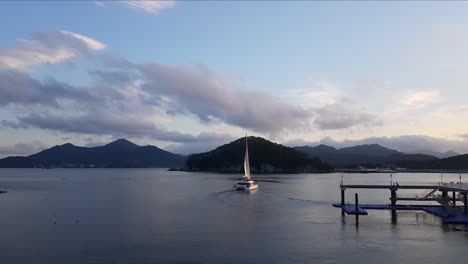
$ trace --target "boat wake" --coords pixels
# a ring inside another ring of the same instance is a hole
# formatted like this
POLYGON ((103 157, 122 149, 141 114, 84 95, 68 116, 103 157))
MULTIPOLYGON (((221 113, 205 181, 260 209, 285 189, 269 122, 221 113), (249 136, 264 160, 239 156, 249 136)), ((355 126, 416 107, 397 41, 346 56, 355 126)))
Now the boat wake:
POLYGON ((285 181, 276 180, 262 179, 258 179, 257 177, 256 181, 261 182, 276 183, 289 183, 285 181))
POLYGON ((286 198, 289 200, 296 201, 304 202, 313 204, 322 205, 327 205, 331 204, 329 202, 321 201, 317 201, 304 199, 294 198, 288 198, 290 197, 286 198))
POLYGON ((210 197, 218 197, 218 196, 223 194, 230 193, 234 192, 234 190, 223 190, 225 191, 214 192, 209 194, 210 197))

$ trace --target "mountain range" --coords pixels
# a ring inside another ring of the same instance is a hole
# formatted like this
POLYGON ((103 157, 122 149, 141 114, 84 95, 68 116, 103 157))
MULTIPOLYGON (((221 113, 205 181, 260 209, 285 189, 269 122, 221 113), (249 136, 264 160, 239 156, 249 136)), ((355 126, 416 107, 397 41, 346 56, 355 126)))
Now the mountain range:
POLYGON ((438 158, 430 155, 422 154, 406 154, 392 149, 386 148, 377 144, 361 145, 350 147, 341 148, 339 149, 322 144, 314 147, 307 146, 295 147, 294 148, 306 154, 310 157, 320 158, 322 160, 334 166, 369 165, 397 164, 402 163, 426 161, 433 161, 438 160, 438 158))
POLYGON ((325 137, 317 141, 310 141, 298 139, 286 142, 286 146, 316 146, 322 144, 338 148, 352 147, 354 146, 375 144, 404 153, 411 154, 425 154, 441 158, 445 158, 458 155, 461 153, 468 153, 468 140, 452 140, 421 135, 401 135, 403 136, 374 137, 352 140, 341 140, 343 141, 335 140, 330 137, 325 137))
POLYGON ((307 146, 293 147, 311 157, 318 158, 326 162, 335 167, 346 167, 362 165, 371 167, 380 166, 400 167, 417 170, 468 170, 468 154, 459 155, 456 153, 448 153, 458 155, 441 158, 425 154, 408 154, 395 150, 387 148, 377 144, 373 144, 359 145, 351 147, 340 148, 339 149, 322 144, 314 147, 307 146))
POLYGON ((187 157, 180 155, 171 153, 154 146, 149 145, 145 146, 140 146, 124 139, 119 139, 103 146, 93 147, 80 147, 69 143, 55 146, 32 155, 25 157, 8 157, 0 160, 0 167, 9 167, 24 168, 43 167, 47 168, 52 167, 96 167, 100 168, 141 167, 183 167, 187 157))
POLYGON ((431 151, 425 150, 426 151, 421 151, 417 153, 406 153, 409 154, 424 154, 436 157, 441 159, 446 158, 447 158, 451 157, 456 156, 461 154, 454 151, 450 151, 442 152, 431 151))
MULTIPOLYGON (((242 171, 243 156, 245 152, 245 138, 241 138, 210 151, 203 153, 189 155, 188 157, 163 150, 155 146, 139 146, 125 139, 120 139, 102 146, 92 147, 84 147, 76 146, 70 143, 58 145, 29 156, 17 156, 0 159, 0 168, 28 168, 41 167, 45 168, 58 167, 72 168, 78 167, 115 168, 147 168, 151 167, 172 168, 182 168, 193 171, 211 171, 238 172, 242 171)), ((309 171, 314 172, 323 172, 330 171, 332 167, 371 166, 385 166, 402 167, 410 169, 431 169, 464 170, 468 169, 468 154, 454 156, 446 158, 438 158, 434 156, 423 154, 408 154, 376 144, 359 145, 351 147, 337 148, 322 144, 314 147, 304 146, 290 148, 259 137, 249 137, 251 169, 255 173, 288 173, 309 171)))

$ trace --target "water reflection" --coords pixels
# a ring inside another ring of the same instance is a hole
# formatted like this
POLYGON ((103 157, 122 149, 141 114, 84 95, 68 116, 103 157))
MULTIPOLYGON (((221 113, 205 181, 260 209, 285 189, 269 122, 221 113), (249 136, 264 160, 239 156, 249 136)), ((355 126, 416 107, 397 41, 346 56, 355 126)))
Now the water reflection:
MULTIPOLYGON (((0 172, 0 188, 10 192, 0 195, 2 214, 0 218, 0 259, 5 263, 234 263, 360 263, 364 259, 369 263, 426 263, 430 260, 458 261, 465 256, 468 233, 465 227, 446 227, 436 218, 421 212, 395 212, 370 210, 368 216, 341 215, 339 209, 330 206, 340 200, 339 175, 332 174, 316 175, 261 175, 255 178, 262 180, 259 191, 248 193, 232 191, 232 175, 174 172, 151 170, 58 170, 5 170, 0 172), (241 257, 238 252, 249 252, 248 258, 241 257)), ((344 175, 345 181, 374 183, 389 182, 385 175, 344 175)), ((380 192, 359 193, 360 203, 388 203, 388 194, 380 192)), ((398 175, 399 181, 428 181, 432 179, 430 174, 406 175, 398 175)), ((355 196, 351 193, 347 200, 353 202, 355 196)))
POLYGON ((398 215, 396 210, 391 210, 391 224, 393 225, 397 225, 398 221, 398 215))

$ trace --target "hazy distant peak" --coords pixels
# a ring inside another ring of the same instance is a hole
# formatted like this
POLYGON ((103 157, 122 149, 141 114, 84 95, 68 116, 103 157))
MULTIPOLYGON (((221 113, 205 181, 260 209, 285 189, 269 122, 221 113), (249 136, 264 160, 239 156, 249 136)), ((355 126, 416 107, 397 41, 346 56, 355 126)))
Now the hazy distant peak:
POLYGON ((357 145, 352 147, 348 147, 339 149, 340 152, 345 153, 350 153, 372 155, 386 156, 387 155, 400 153, 399 151, 387 148, 382 146, 378 144, 366 144, 362 145, 357 145))
POLYGON ((446 158, 456 156, 461 154, 454 151, 439 152, 435 151, 425 150, 419 150, 421 151, 416 151, 408 152, 408 154, 412 154, 419 153, 423 154, 430 155, 440 158, 446 158))
POLYGON ((337 141, 330 137, 326 137, 318 141, 293 140, 286 144, 292 146, 303 145, 314 146, 320 144, 324 144, 335 147, 339 149, 345 147, 350 147, 358 145, 372 144, 376 144, 405 153, 411 154, 412 153, 421 153, 443 157, 455 155, 461 153, 468 153, 468 140, 452 140, 441 138, 432 137, 424 135, 400 135, 402 136, 384 137, 386 136, 378 137, 371 137, 362 139, 337 141))
POLYGON ((53 149, 68 149, 78 147, 71 143, 66 143, 61 145, 57 145, 53 147, 51 148, 53 149))
POLYGON ((318 145, 314 147, 313 148, 319 151, 326 152, 334 152, 338 150, 334 147, 323 144, 319 144, 321 145, 318 145))
POLYGON ((121 138, 119 139, 118 139, 105 145, 106 146, 110 146, 127 147, 137 147, 139 146, 130 141, 126 139, 122 138, 121 138))
POLYGON ((335 149, 337 148, 324 144, 320 144, 315 147, 317 147, 324 148, 335 149))

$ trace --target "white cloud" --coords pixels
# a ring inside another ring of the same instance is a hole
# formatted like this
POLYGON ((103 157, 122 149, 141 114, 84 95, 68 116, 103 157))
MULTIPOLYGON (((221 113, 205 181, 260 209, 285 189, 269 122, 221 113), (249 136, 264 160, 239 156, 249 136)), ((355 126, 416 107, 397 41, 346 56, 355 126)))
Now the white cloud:
POLYGON ((9 156, 28 155, 36 153, 46 148, 47 146, 40 141, 38 140, 33 140, 32 142, 26 143, 17 143, 13 145, 1 146, 0 147, 0 156, 9 156))
POLYGON ((319 81, 309 81, 308 88, 296 89, 292 89, 285 94, 287 101, 292 101, 311 110, 314 114, 314 120, 313 125, 321 130, 332 130, 347 129, 353 127, 367 127, 382 126, 384 122, 375 115, 367 112, 359 108, 351 97, 345 94, 343 90, 339 88, 339 85, 329 81, 317 80, 319 81))
POLYGON ((155 14, 162 10, 171 8, 175 6, 175 1, 171 0, 146 1, 145 0, 137 1, 133 1, 129 0, 131 1, 120 1, 121 3, 130 8, 143 11, 148 13, 155 14))
POLYGON ((463 140, 466 141, 468 141, 468 133, 464 133, 456 135, 463 140))
POLYGON ((90 51, 104 49, 106 46, 102 43, 89 37, 71 32, 69 31, 61 30, 59 31, 46 32, 34 34, 31 38, 18 40, 12 45, 8 47, 0 49, 0 68, 19 70, 27 70, 28 66, 43 64, 49 64, 58 63, 68 59, 90 51))
POLYGON ((77 34, 69 31, 61 30, 60 33, 70 36, 70 37, 78 39, 85 43, 88 48, 94 50, 101 50, 105 48, 107 46, 102 43, 98 41, 83 35, 77 34))
POLYGON ((100 7, 104 7, 106 5, 101 1, 94 1, 94 4, 100 7))
POLYGON ((375 115, 361 111, 361 110, 353 107, 347 106, 346 107, 340 104, 330 104, 332 105, 327 105, 316 110, 317 116, 314 123, 321 129, 323 130, 344 129, 359 126, 368 127, 383 126, 383 121, 381 120, 375 115))
POLYGON ((388 113, 402 112, 407 111, 421 109, 440 102, 442 98, 439 91, 435 90, 424 90, 420 91, 409 91, 405 92, 401 95, 397 105, 391 109, 388 113))
POLYGON ((284 95, 288 100, 292 100, 304 106, 313 107, 330 104, 334 104, 338 102, 344 96, 343 92, 339 89, 337 85, 331 82, 327 81, 317 80, 319 81, 310 81, 307 86, 307 88, 294 89, 288 90, 288 92, 284 95))
POLYGON ((138 67, 145 78, 145 84, 141 87, 149 94, 153 95, 153 100, 162 101, 168 101, 168 106, 172 105, 174 109, 165 109, 169 112, 182 115, 193 114, 205 123, 213 123, 220 122, 253 130, 258 132, 275 133, 287 130, 295 130, 307 127, 311 116, 313 112, 275 97, 268 93, 236 89, 232 82, 221 74, 202 67, 176 65, 157 63, 147 63, 138 67))
POLYGON ((424 91, 408 92, 408 93, 404 95, 400 102, 404 105, 409 106, 416 108, 422 108, 434 103, 440 101, 440 93, 437 91, 434 90, 430 91, 424 91))
POLYGON ((228 143, 239 138, 226 133, 200 133, 195 139, 193 142, 189 142, 173 144, 166 146, 164 149, 171 152, 179 154, 186 155, 204 152, 212 150, 220 146, 228 143))

